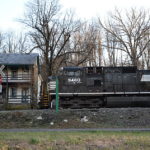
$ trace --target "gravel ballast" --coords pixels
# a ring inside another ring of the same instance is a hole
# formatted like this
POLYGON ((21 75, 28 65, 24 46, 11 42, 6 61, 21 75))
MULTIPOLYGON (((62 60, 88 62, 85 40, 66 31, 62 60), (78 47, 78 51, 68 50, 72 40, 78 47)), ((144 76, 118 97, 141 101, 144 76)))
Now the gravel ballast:
POLYGON ((8 111, 0 111, 0 118, 1 122, 0 124, 0 128, 119 128, 150 128, 150 108, 102 108, 98 109, 94 109, 92 110, 84 109, 79 110, 73 109, 75 110, 68 109, 64 110, 60 110, 56 114, 55 110, 45 109, 47 110, 30 110, 8 111))

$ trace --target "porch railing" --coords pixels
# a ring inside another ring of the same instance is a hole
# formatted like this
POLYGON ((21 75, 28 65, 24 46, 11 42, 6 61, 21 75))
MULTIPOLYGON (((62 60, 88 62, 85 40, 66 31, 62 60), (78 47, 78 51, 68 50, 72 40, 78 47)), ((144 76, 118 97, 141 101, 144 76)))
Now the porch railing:
POLYGON ((18 74, 14 76, 12 75, 8 75, 7 77, 7 75, 4 77, 2 77, 2 81, 4 82, 11 81, 19 80, 19 81, 23 80, 27 80, 30 81, 31 79, 31 74, 18 74))
POLYGON ((31 101, 31 95, 15 95, 13 96, 9 95, 8 98, 8 103, 30 103, 31 101))

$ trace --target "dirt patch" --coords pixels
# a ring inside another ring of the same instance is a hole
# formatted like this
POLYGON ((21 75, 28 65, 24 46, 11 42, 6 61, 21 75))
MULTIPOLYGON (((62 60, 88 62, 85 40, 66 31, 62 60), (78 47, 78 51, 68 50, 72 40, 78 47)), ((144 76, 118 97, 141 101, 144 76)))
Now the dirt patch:
POLYGON ((108 140, 104 139, 98 139, 100 140, 95 140, 91 142, 91 144, 90 143, 89 141, 89 145, 90 145, 94 144, 92 145, 103 148, 116 147, 119 145, 123 144, 122 143, 120 140, 114 139, 108 139, 110 140, 106 139, 108 140))

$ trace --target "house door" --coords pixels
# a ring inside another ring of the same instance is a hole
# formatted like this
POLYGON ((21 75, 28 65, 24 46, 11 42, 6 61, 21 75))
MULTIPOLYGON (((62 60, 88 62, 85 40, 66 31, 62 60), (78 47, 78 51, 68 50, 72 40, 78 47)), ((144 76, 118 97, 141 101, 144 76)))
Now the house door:
POLYGON ((0 84, 0 104, 3 103, 2 92, 2 84, 0 84))
POLYGON ((3 104, 6 99, 6 88, 3 88, 2 91, 2 93, 0 93, 0 104, 3 104))
POLYGON ((22 101, 23 103, 27 103, 28 102, 29 94, 29 89, 27 88, 23 88, 22 91, 22 101))

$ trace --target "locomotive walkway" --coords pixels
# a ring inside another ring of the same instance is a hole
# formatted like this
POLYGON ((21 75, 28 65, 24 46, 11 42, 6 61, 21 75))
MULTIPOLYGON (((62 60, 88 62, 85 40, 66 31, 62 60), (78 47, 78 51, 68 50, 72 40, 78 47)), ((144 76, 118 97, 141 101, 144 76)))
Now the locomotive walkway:
POLYGON ((75 129, 77 128, 61 129, 55 129, 39 128, 31 128, 33 129, 29 128, 31 129, 20 128, 20 129, 15 128, 13 129, 0 129, 0 132, 69 132, 84 131, 103 131, 118 132, 143 132, 141 131, 146 132, 150 132, 150 128, 81 128, 75 129))

